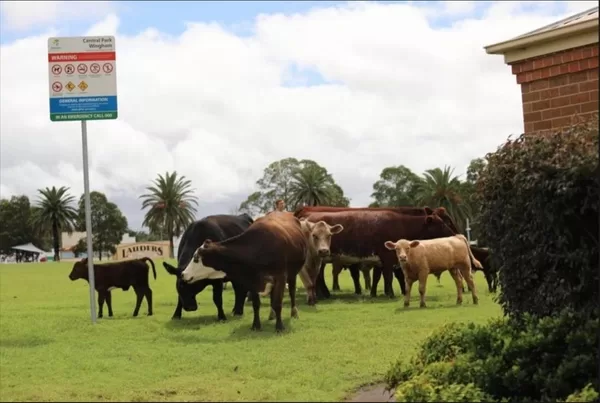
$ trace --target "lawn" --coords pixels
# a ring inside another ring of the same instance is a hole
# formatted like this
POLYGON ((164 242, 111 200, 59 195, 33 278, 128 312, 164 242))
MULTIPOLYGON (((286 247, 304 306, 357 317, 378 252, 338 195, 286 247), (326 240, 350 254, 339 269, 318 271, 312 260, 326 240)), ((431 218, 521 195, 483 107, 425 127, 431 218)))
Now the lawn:
MULTIPOLYGON (((280 336, 274 332, 274 321, 268 322, 267 299, 263 299, 261 313, 263 331, 251 333, 252 307, 247 303, 244 318, 234 318, 229 314, 233 306, 233 293, 230 284, 224 294, 224 308, 229 317, 227 322, 218 324, 210 288, 198 295, 199 309, 195 312, 184 312, 181 321, 170 320, 176 304, 174 278, 167 274, 159 260, 157 264, 157 280, 150 279, 154 294, 154 316, 148 318, 145 299, 138 318, 131 317, 135 301, 134 291, 113 290, 113 318, 106 317, 93 326, 90 321, 88 284, 83 280, 71 281, 67 278, 73 263, 0 264, 0 401, 341 401, 361 385, 377 381, 398 357, 407 358, 415 351, 415 347, 436 327, 451 321, 469 321, 481 323, 502 313, 488 292, 482 272, 475 275, 480 298, 480 306, 473 306, 470 294, 465 296, 463 306, 455 306, 455 288, 449 274, 443 274, 441 286, 432 275, 428 282, 428 309, 418 309, 418 288, 413 287, 412 307, 403 309, 401 299, 354 297, 350 274, 345 270, 340 276, 341 292, 314 307, 307 307, 303 290, 299 292, 300 318, 291 320, 287 292, 284 301, 284 322, 288 330, 280 336)), ((331 270, 327 268, 327 282, 331 286, 331 270)), ((399 294, 399 285, 394 282, 395 292, 399 294)))

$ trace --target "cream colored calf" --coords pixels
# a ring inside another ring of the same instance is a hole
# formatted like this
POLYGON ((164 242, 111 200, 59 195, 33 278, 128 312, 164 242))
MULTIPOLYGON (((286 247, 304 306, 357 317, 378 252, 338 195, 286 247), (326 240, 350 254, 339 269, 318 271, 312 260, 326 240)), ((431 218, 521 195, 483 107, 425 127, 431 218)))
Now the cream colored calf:
POLYGON ((395 251, 405 277, 406 285, 406 291, 404 306, 408 307, 410 303, 410 296, 412 285, 415 281, 419 280, 420 306, 426 308, 425 299, 426 285, 429 274, 436 275, 448 270, 455 282, 457 289, 457 304, 462 304, 462 295, 463 291, 461 275, 466 281, 471 291, 474 305, 478 303, 475 287, 472 274, 471 259, 477 268, 481 268, 481 263, 474 258, 468 245, 468 240, 461 234, 453 236, 428 240, 412 240, 401 239, 396 242, 389 241, 385 242, 385 248, 395 251))

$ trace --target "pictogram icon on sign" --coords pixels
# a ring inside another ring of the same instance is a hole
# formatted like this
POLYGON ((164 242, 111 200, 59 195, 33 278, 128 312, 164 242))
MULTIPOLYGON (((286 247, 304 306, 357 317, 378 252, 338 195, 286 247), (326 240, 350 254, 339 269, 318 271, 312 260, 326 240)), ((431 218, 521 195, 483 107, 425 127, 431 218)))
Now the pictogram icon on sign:
POLYGON ((108 63, 104 63, 103 67, 103 71, 108 74, 109 72, 110 74, 113 70, 113 68, 112 64, 108 63))
POLYGON ((65 87, 71 92, 75 87, 75 86, 70 80, 66 85, 65 87))
POLYGON ((81 91, 85 91, 88 87, 87 83, 84 82, 86 81, 81 81, 78 86, 79 87, 81 91))
POLYGON ((88 69, 87 65, 83 64, 79 64, 77 67, 77 70, 79 74, 86 74, 88 69))
POLYGON ((59 92, 61 91, 63 87, 61 83, 59 82, 55 82, 52 84, 52 88, 54 92, 59 92))
POLYGON ((55 75, 60 75, 62 71, 62 67, 59 65, 53 65, 52 68, 52 73, 55 75))
POLYGON ((69 75, 73 74, 75 72, 75 68, 74 65, 70 64, 67 64, 64 69, 66 74, 69 75))
POLYGON ((91 73, 96 74, 100 72, 100 65, 98 63, 94 63, 90 65, 90 69, 91 73))

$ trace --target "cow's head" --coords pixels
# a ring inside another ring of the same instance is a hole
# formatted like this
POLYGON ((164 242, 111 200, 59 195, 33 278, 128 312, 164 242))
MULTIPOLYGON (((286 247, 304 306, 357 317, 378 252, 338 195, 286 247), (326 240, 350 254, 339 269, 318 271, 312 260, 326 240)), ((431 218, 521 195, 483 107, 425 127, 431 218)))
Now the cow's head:
POLYGON ((83 258, 83 259, 74 263, 71 273, 69 275, 70 280, 84 279, 88 280, 89 276, 88 275, 88 260, 87 258, 83 258))
POLYGON ((329 256, 331 240, 332 235, 337 234, 344 230, 342 224, 338 224, 331 226, 322 220, 315 223, 309 221, 305 219, 301 219, 300 221, 303 231, 307 237, 308 243, 311 253, 323 257, 329 256))
POLYGON ((181 277, 182 270, 173 266, 166 262, 162 262, 164 267, 168 273, 176 277, 176 290, 179 298, 185 311, 195 311, 199 308, 196 300, 196 294, 190 285, 184 282, 181 277))
POLYGON ((206 239, 202 245, 195 251, 192 258, 184 270, 182 271, 181 276, 182 280, 186 283, 193 283, 200 280, 207 279, 222 279, 226 277, 226 273, 215 269, 204 264, 202 258, 203 253, 214 247, 214 243, 210 239, 206 239))
POLYGON ((439 207, 432 211, 432 213, 428 213, 428 215, 434 214, 441 218, 442 220, 446 225, 453 233, 452 235, 458 234, 460 233, 451 217, 448 213, 446 209, 443 207, 439 207))
POLYGON ((442 237, 447 237, 452 236, 456 234, 436 212, 432 214, 427 216, 426 217, 423 224, 422 233, 421 239, 430 239, 442 237))
POLYGON ((396 242, 388 241, 384 243, 385 247, 389 250, 395 251, 399 262, 401 265, 405 264, 408 260, 408 255, 411 248, 415 248, 420 244, 418 240, 409 241, 405 239, 401 239, 396 242))

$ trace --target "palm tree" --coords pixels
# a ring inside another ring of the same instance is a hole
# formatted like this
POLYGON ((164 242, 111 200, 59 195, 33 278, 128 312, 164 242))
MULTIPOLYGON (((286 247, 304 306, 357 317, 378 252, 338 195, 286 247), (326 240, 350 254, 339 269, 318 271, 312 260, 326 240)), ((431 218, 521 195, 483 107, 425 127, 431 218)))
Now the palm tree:
POLYGON ((193 205, 198 205, 196 198, 192 194, 191 181, 182 176, 179 177, 176 171, 171 174, 168 172, 163 176, 159 174, 157 179, 152 182, 152 185, 145 188, 150 192, 139 197, 142 199, 142 210, 150 208, 146 213, 142 225, 146 226, 153 232, 164 229, 169 238, 170 248, 170 257, 174 258, 174 251, 173 236, 180 236, 184 229, 194 221, 196 209, 193 205))
POLYGON ((67 193, 69 188, 64 186, 57 189, 53 186, 52 188, 38 189, 41 196, 37 203, 32 220, 33 226, 41 233, 51 230, 53 242, 54 256, 54 261, 60 261, 59 248, 59 236, 60 232, 65 231, 70 234, 72 234, 78 216, 77 211, 72 205, 75 201, 75 197, 67 193))
POLYGON ((313 206, 321 205, 330 203, 334 197, 334 184, 331 175, 328 174, 326 170, 321 167, 314 165, 309 165, 293 172, 290 187, 291 200, 294 207, 303 204, 313 206))
POLYGON ((423 174, 423 179, 417 184, 416 195, 416 200, 419 205, 426 205, 432 207, 444 207, 452 218, 458 228, 459 231, 463 232, 466 224, 466 218, 470 216, 470 212, 469 203, 463 197, 463 186, 461 182, 458 178, 452 176, 454 170, 449 167, 444 167, 444 169, 437 168, 428 170, 423 174))

